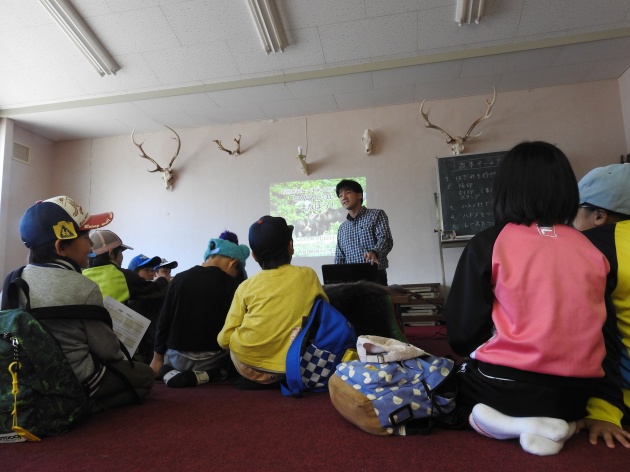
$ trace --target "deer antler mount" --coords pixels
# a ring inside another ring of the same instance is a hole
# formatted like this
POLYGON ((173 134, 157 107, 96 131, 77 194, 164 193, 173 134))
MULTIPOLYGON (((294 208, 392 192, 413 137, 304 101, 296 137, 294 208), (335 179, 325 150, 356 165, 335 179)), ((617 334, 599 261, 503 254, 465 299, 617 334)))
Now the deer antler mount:
POLYGON ((304 174, 309 175, 309 171, 308 164, 306 160, 306 155, 302 147, 298 145, 298 155, 296 156, 300 161, 301 166, 304 174))
POLYGON ((172 166, 179 153, 181 146, 181 140, 178 134, 171 128, 165 125, 170 130, 177 136, 174 138, 177 142, 177 150, 166 168, 162 167, 143 150, 144 140, 141 144, 134 141, 134 130, 132 130, 131 139, 135 146, 138 147, 141 153, 140 156, 150 161, 157 167, 152 170, 148 170, 148 172, 161 172, 163 180, 168 191, 172 188, 174 178, 173 175, 172 166))
POLYGON ((456 136, 454 137, 443 129, 431 123, 428 117, 430 110, 425 113, 423 110, 425 100, 422 101, 420 112, 426 122, 425 127, 435 129, 440 131, 447 137, 446 142, 451 145, 452 153, 455 155, 461 154, 464 150, 464 143, 470 139, 478 137, 483 133, 481 132, 475 135, 471 135, 474 128, 482 121, 488 118, 491 114, 492 107, 493 107, 496 100, 496 90, 493 86, 493 96, 492 100, 486 99, 487 108, 485 114, 481 116, 473 122, 464 136, 456 136))
POLYGON ((234 139, 237 145, 236 149, 232 150, 227 149, 222 145, 221 140, 213 140, 218 146, 219 149, 228 153, 229 155, 234 156, 239 156, 240 154, 240 144, 241 136, 240 133, 238 139, 234 139))

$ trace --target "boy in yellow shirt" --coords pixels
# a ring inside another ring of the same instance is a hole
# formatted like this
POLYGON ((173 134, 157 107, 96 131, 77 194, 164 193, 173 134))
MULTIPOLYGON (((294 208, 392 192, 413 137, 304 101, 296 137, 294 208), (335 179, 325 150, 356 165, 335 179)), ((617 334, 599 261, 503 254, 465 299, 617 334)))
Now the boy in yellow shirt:
POLYGON ((316 298, 321 297, 329 301, 313 268, 290 265, 294 251, 292 235, 293 227, 287 224, 284 218, 268 216, 260 217, 249 229, 249 242, 253 257, 263 270, 242 283, 236 291, 224 325, 217 338, 219 345, 224 349, 229 349, 235 368, 244 378, 238 386, 243 389, 276 388, 285 376, 285 359, 294 334, 302 325, 302 318, 308 316, 316 298))

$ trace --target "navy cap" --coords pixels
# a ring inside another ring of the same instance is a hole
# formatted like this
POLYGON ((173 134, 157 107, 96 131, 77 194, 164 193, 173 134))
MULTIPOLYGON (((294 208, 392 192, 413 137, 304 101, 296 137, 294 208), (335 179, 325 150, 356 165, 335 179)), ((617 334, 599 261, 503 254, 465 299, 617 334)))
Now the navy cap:
POLYGON ((151 268, 151 269, 161 262, 161 258, 157 256, 150 258, 143 254, 134 257, 130 262, 128 266, 129 270, 137 271, 144 268, 151 268))
POLYGON ((174 269, 178 267, 178 262, 176 261, 169 261, 161 257, 161 261, 153 268, 157 271, 160 268, 174 269))
POLYGON ((91 215, 86 211, 74 200, 66 196, 60 196, 38 202, 27 210, 20 221, 20 235, 25 245, 29 248, 36 248, 50 242, 58 240, 70 240, 78 237, 78 232, 102 227, 110 223, 114 217, 113 212, 91 215))
POLYGON ((268 259, 276 257, 286 251, 289 243, 292 239, 293 225, 287 225, 285 218, 265 215, 249 227, 249 244, 256 257, 262 260, 268 259))

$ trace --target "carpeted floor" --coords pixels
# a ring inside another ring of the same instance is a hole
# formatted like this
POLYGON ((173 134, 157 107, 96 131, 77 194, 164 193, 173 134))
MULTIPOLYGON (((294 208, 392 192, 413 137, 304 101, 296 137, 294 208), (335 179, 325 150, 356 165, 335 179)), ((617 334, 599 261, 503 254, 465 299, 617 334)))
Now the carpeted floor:
MULTIPOLYGON (((627 470, 630 463, 630 450, 619 447, 611 450, 602 445, 591 446, 585 433, 572 437, 558 455, 547 457, 534 456, 524 452, 516 440, 500 441, 486 438, 472 431, 454 431, 436 428, 429 436, 381 437, 365 433, 342 418, 334 408, 327 393, 308 394, 301 398, 284 398, 279 391, 239 391, 229 379, 223 383, 184 389, 171 389, 160 383, 156 384, 149 398, 141 406, 128 406, 90 417, 64 436, 44 438, 42 443, 0 444, 0 470, 18 472, 187 471, 240 472, 247 471, 310 472, 399 471, 510 472, 514 471, 577 472, 618 471, 627 470)), ((444 327, 428 328, 412 328, 406 332, 410 341, 434 355, 450 354, 444 327)))
POLYGON ((342 418, 333 407, 327 393, 310 394, 298 399, 282 397, 280 391, 241 391, 229 382, 186 389, 170 389, 160 383, 156 384, 150 397, 143 405, 123 407, 89 418, 66 435, 44 438, 42 443, 0 444, 0 470, 37 472, 164 471, 317 471, 336 472, 402 470, 419 471, 458 471, 485 472, 489 470, 512 471, 555 471, 592 472, 602 470, 626 470, 630 461, 630 450, 589 445, 585 433, 570 439, 559 455, 547 457, 532 456, 522 451, 517 441, 498 441, 483 437, 472 431, 453 431, 438 429, 426 436, 380 437, 363 432, 342 418))

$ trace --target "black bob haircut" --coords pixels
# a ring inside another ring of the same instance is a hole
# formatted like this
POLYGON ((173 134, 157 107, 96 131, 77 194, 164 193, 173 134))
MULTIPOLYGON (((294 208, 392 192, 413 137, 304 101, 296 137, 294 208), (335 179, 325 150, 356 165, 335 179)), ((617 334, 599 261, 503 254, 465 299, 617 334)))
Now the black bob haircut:
POLYGON ((342 179, 336 186, 336 196, 338 197, 341 190, 344 189, 348 189, 357 193, 363 193, 362 186, 357 181, 346 179, 342 179))
POLYGON ((550 226, 556 224, 570 224, 576 216, 579 203, 579 194, 577 182, 574 172, 565 154, 555 146, 547 142, 537 141, 520 143, 510 150, 503 159, 496 173, 493 186, 493 206, 496 225, 511 223, 529 225, 535 222, 542 226, 550 226))

